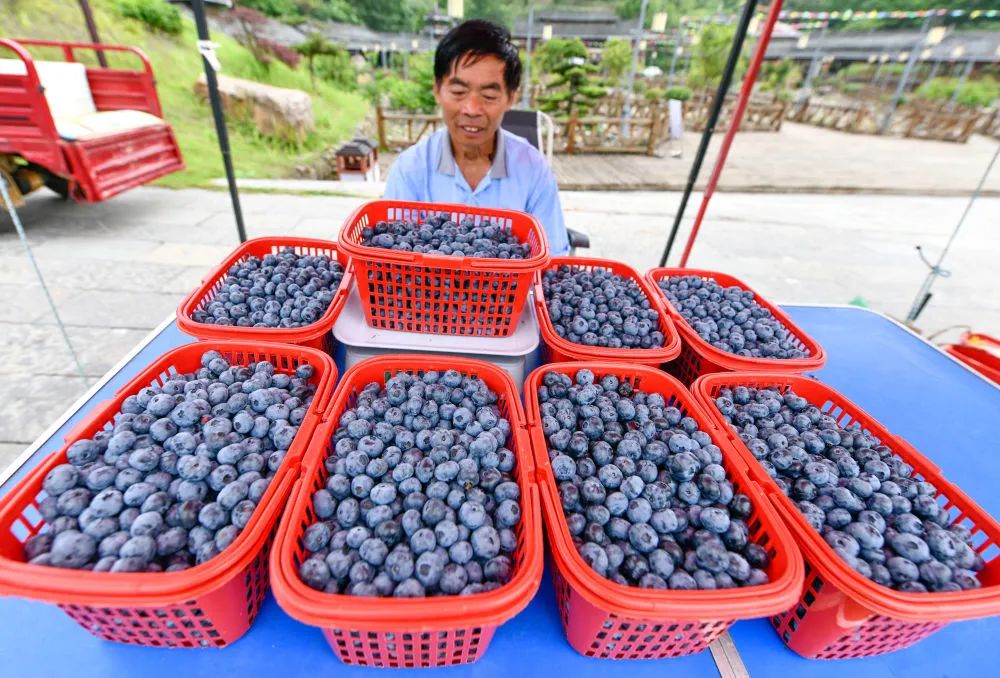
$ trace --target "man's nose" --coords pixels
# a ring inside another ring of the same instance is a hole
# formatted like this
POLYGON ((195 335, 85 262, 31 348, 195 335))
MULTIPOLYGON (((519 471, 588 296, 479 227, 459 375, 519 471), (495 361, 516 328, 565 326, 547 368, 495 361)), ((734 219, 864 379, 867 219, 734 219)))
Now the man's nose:
POLYGON ((469 117, 478 117, 484 114, 484 108, 482 100, 478 95, 473 95, 466 98, 463 102, 461 113, 469 117))

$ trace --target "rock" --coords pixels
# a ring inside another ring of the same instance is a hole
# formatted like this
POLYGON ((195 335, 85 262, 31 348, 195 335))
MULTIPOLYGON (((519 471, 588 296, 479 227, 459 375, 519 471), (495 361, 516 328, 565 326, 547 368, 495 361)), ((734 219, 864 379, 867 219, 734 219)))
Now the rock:
MULTIPOLYGON (((277 87, 247 80, 220 75, 218 77, 220 94, 226 114, 236 120, 252 123, 262 134, 293 142, 302 142, 315 128, 310 95, 304 91, 277 87)), ((203 73, 195 85, 195 94, 207 100, 207 86, 203 73)))

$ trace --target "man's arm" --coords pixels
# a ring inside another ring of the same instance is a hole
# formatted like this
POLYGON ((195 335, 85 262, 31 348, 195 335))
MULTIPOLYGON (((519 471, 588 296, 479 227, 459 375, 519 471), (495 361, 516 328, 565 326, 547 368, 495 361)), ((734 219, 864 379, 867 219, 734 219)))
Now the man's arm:
POLYGON ((534 189, 529 196, 526 211, 533 215, 544 228, 548 239, 550 254, 555 255, 565 255, 569 253, 569 242, 563 215, 558 189, 554 175, 547 166, 543 166, 534 189))

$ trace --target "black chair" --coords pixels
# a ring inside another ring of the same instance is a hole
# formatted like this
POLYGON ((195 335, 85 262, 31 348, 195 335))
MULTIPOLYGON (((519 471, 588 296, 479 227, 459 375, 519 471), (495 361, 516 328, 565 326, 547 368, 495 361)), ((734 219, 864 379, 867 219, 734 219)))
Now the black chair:
MULTIPOLYGON (((550 165, 552 161, 554 124, 549 116, 539 111, 511 109, 504 116, 501 126, 504 129, 525 139, 533 146, 540 151, 550 165)), ((575 254, 576 250, 590 247, 589 237, 586 233, 567 227, 567 233, 570 246, 570 255, 575 254)))

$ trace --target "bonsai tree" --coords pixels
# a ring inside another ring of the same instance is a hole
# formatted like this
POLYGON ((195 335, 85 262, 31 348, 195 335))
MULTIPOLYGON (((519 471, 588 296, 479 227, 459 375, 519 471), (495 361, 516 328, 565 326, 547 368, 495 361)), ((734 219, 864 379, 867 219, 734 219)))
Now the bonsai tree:
POLYGON ((582 57, 572 57, 554 69, 554 78, 549 84, 552 94, 540 98, 541 110, 562 117, 571 115, 574 111, 580 114, 585 114, 591 110, 600 98, 606 96, 607 90, 596 77, 599 68, 588 63, 582 57))

